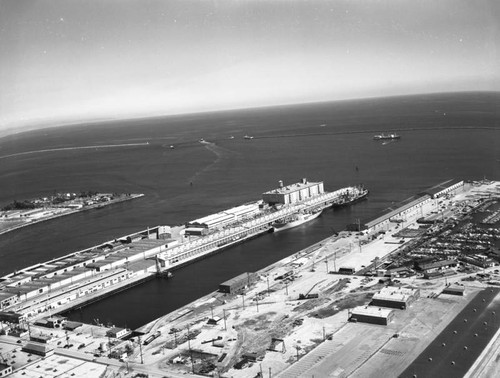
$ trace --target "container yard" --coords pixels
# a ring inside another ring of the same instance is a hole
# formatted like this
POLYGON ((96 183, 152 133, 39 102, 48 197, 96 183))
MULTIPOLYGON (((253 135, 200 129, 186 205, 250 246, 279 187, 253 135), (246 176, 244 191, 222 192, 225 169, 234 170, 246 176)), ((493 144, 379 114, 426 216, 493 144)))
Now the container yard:
MULTIPOLYGON (((70 323, 54 317, 55 309, 49 309, 33 316, 23 309, 25 300, 43 306, 30 290, 39 290, 52 283, 43 281, 36 286, 34 276, 50 281, 48 270, 58 268, 58 275, 71 285, 71 277, 64 275, 65 265, 51 262, 5 277, 2 284, 6 287, 16 280, 25 291, 23 300, 12 298, 12 290, 2 297, 0 349, 4 365, 13 367, 13 377, 40 376, 41 369, 54 367, 55 362, 64 358, 68 363, 57 367, 57 373, 75 376, 86 367, 98 377, 128 376, 171 377, 206 375, 218 377, 398 376, 419 365, 421 360, 443 366, 440 374, 451 376, 457 372, 483 378, 499 368, 495 357, 500 350, 497 315, 500 311, 500 300, 495 282, 500 282, 498 243, 498 223, 484 224, 483 219, 497 211, 500 182, 467 182, 456 180, 444 183, 403 203, 371 222, 359 223, 354 231, 343 231, 257 272, 249 272, 219 284, 221 289, 135 330, 118 330, 102 326, 70 323), (449 354, 437 353, 427 356, 427 350, 440 349, 469 322, 475 322, 475 316, 480 320, 478 327, 491 327, 483 333, 479 330, 467 335, 473 340, 450 353, 470 353, 467 358, 442 361, 449 354), (28 344, 47 355, 41 356, 21 351, 28 344), (35 347, 48 335, 47 348, 35 347), (457 323, 450 336, 446 332, 457 323), (471 311, 466 317, 462 311, 471 311)), ((228 241, 223 247, 246 238, 231 240, 241 225, 271 227, 275 220, 288 214, 285 210, 333 205, 329 193, 319 193, 294 203, 277 203, 273 192, 272 202, 247 207, 191 222, 177 230, 165 227, 152 228, 110 244, 78 253, 89 258, 80 261, 75 253, 67 257, 83 267, 90 265, 103 288, 93 291, 111 289, 114 277, 106 275, 116 270, 129 284, 140 275, 127 277, 129 266, 147 261, 150 265, 136 269, 145 277, 180 266, 203 253, 211 253, 215 239, 228 241), (194 250, 182 250, 183 244, 194 250), (240 212, 248 217, 238 219, 240 212)), ((280 184, 284 202, 292 199, 280 184)), ((65 284, 60 289, 63 296, 65 284)))

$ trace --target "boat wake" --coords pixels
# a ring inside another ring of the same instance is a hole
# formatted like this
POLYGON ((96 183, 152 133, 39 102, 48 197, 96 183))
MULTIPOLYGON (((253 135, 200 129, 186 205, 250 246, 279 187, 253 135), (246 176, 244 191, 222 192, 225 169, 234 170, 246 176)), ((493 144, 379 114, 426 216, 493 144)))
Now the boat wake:
POLYGON ((203 146, 208 150, 215 154, 216 157, 215 160, 195 173, 189 180, 191 184, 201 175, 206 172, 210 170, 219 163, 224 160, 233 159, 241 154, 234 151, 223 148, 211 142, 203 141, 203 146))
POLYGON ((26 155, 43 153, 52 152, 67 151, 89 149, 96 149, 113 148, 128 147, 141 146, 145 146, 149 145, 149 142, 145 142, 141 143, 135 143, 119 144, 97 145, 86 146, 72 147, 66 147, 47 149, 38 150, 21 152, 13 154, 8 155, 0 156, 0 160, 1 159, 26 155))

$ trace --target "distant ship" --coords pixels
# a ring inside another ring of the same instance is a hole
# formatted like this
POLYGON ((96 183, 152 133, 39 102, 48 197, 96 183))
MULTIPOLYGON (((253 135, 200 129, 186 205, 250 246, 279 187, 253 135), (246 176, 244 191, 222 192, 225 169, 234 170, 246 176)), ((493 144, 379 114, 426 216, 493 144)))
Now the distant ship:
POLYGON ((322 212, 322 209, 318 209, 318 210, 305 213, 299 212, 291 215, 281 220, 276 221, 272 225, 275 232, 281 231, 295 227, 310 221, 320 216, 322 212))
POLYGON ((389 140, 398 139, 402 138, 398 135, 396 134, 378 134, 373 137, 374 140, 389 140))
POLYGON ((354 187, 347 188, 346 192, 339 197, 334 203, 333 201, 332 207, 335 208, 349 205, 359 201, 366 198, 369 192, 369 191, 362 186, 363 185, 353 186, 354 187))
POLYGON ((252 139, 255 137, 247 135, 246 135, 245 134, 244 139, 252 139))

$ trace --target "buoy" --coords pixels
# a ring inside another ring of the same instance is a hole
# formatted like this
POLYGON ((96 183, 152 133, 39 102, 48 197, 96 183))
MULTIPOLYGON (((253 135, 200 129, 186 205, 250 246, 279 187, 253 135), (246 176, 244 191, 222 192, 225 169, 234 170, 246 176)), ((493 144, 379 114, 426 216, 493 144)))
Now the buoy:
POLYGON ((446 343, 442 343, 443 348, 445 345, 446 347, 446 343))
POLYGON ((469 348, 466 346, 464 346, 464 350, 467 350, 469 348))
POLYGON ((428 360, 431 361, 432 361, 432 358, 430 356, 428 360))
POLYGON ((486 321, 482 324, 487 325, 487 322, 486 321))
POLYGON ((457 334, 457 331, 455 329, 454 334, 457 334))
POLYGON ((451 364, 454 365, 455 365, 455 361, 452 361, 451 364))
POLYGON ((464 322, 467 322, 467 319, 464 319, 464 322))
POLYGON ((474 308, 473 311, 476 312, 478 311, 474 308))
POLYGON ((476 337, 478 337, 478 334, 476 333, 473 335, 476 337))

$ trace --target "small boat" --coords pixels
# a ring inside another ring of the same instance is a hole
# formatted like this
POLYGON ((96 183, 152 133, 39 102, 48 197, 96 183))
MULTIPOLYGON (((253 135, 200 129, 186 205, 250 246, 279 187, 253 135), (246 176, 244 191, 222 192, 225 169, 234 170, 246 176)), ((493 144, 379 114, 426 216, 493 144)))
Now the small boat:
POLYGON ((234 139, 234 136, 230 136, 229 139, 234 139))
POLYGON ((286 217, 280 220, 278 220, 272 224, 275 233, 276 232, 281 231, 295 227, 296 227, 312 220, 320 216, 322 212, 322 208, 314 211, 308 212, 299 212, 286 217))
POLYGON ((174 149, 175 148, 174 145, 170 145, 170 149, 174 149))
POLYGON ((397 134, 393 133, 389 134, 379 134, 374 136, 373 139, 376 140, 393 140, 402 138, 397 134))
POLYGON ((244 139, 254 139, 254 137, 252 136, 246 135, 245 134, 244 139))

